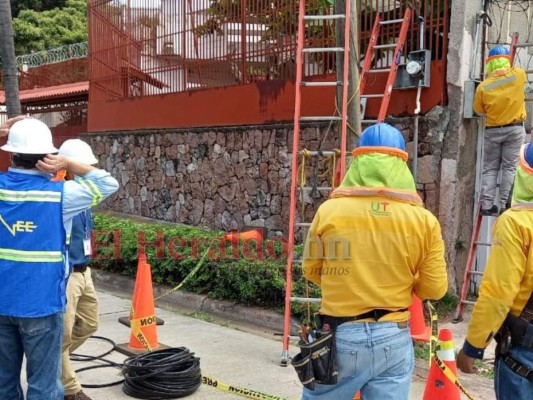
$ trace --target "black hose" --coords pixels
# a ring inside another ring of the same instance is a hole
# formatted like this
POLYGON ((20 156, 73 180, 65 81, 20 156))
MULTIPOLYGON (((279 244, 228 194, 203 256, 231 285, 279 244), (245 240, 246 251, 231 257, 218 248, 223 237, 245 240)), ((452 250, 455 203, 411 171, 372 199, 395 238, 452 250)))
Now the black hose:
POLYGON ((125 377, 123 392, 130 396, 142 399, 169 399, 188 396, 196 391, 201 384, 202 380, 200 366, 200 359, 196 357, 187 348, 182 347, 155 351, 138 356, 125 359, 122 371, 125 377))

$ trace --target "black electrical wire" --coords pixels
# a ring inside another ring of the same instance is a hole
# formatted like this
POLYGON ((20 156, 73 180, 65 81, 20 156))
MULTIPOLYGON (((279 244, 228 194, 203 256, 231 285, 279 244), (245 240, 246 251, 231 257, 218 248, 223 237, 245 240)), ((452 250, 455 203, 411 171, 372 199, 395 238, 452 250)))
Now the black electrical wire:
POLYGON ((158 399, 170 399, 188 396, 196 391, 202 382, 200 366, 200 359, 196 357, 186 347, 173 348, 158 350, 141 355, 128 358, 122 363, 117 363, 104 358, 113 352, 116 346, 112 340, 101 336, 93 336, 90 338, 105 341, 112 345, 111 349, 100 355, 95 356, 79 354, 71 354, 71 361, 96 361, 103 362, 103 365, 93 365, 76 369, 76 373, 99 368, 107 368, 111 367, 120 369, 125 378, 114 382, 99 384, 82 384, 82 388, 103 388, 118 385, 124 383, 123 390, 127 395, 145 400, 158 399))
POLYGON ((127 395, 142 399, 168 399, 188 396, 196 391, 201 384, 202 380, 200 366, 200 360, 186 348, 181 347, 155 351, 138 356, 129 358, 124 361, 123 372, 125 379, 123 390, 127 395))

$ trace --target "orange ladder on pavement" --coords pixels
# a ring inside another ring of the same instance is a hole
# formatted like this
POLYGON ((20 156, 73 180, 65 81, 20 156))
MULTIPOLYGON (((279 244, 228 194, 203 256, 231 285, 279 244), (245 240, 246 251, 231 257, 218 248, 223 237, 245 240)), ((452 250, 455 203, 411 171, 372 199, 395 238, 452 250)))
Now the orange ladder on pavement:
MULTIPOLYGON (((304 187, 298 187, 299 157, 317 157, 330 156, 336 153, 335 149, 315 151, 304 151, 300 147, 300 141, 301 123, 308 122, 338 122, 340 126, 340 150, 338 160, 338 169, 340 177, 344 176, 346 164, 347 128, 348 94, 349 39, 351 34, 349 17, 351 2, 347 0, 344 14, 334 14, 306 15, 306 0, 300 0, 299 9, 298 41, 296 59, 296 87, 293 142, 292 175, 290 198, 289 227, 286 279, 285 313, 284 318, 283 347, 281 365, 286 366, 290 362, 289 347, 291 324, 291 302, 320 302, 320 298, 312 298, 294 297, 292 292, 293 282, 292 272, 294 263, 301 263, 302 259, 295 259, 294 250, 296 228, 309 228, 310 223, 296 220, 297 214, 297 203, 299 196, 303 196, 304 187), (340 116, 301 116, 302 88, 303 86, 313 87, 336 86, 342 86, 342 103, 340 116), (343 82, 304 82, 304 53, 324 53, 328 52, 335 52, 338 58, 342 52, 344 67, 343 82), (344 41, 344 47, 307 47, 305 41, 305 24, 309 21, 316 21, 341 20, 345 20, 344 41)), ((329 191, 333 187, 319 187, 318 190, 329 191)))
POLYGON ((464 309, 466 305, 474 305, 475 301, 466 300, 467 299, 473 275, 483 277, 483 272, 476 269, 475 259, 477 254, 478 246, 491 246, 493 243, 479 241, 479 236, 483 219, 483 215, 481 213, 481 207, 479 204, 476 214, 467 261, 461 290, 460 298, 458 302, 454 316, 453 323, 462 322, 464 309))
MULTIPOLYGON (((340 126, 340 150, 338 158, 338 170, 341 180, 345 173, 346 165, 348 91, 349 53, 349 41, 351 33, 350 21, 348 17, 350 13, 351 2, 347 0, 345 14, 306 15, 306 0, 300 0, 299 10, 298 40, 296 58, 296 86, 294 124, 292 170, 291 181, 287 259, 285 306, 283 340, 283 349, 281 359, 281 366, 287 366, 290 360, 289 349, 289 341, 299 336, 291 336, 291 309, 292 303, 320 303, 321 298, 297 297, 293 296, 293 264, 301 264, 302 260, 295 258, 294 250, 295 246, 295 233, 298 228, 308 229, 311 222, 297 221, 297 205, 299 196, 303 196, 304 187, 298 187, 298 181, 299 161, 300 157, 317 157, 330 156, 337 151, 333 149, 316 151, 307 151, 300 148, 300 141, 301 123, 306 122, 338 122, 340 126), (342 104, 340 116, 301 116, 302 88, 305 86, 319 87, 328 86, 342 86, 342 104), (343 82, 305 82, 303 74, 305 53, 324 53, 335 52, 338 58, 342 52, 344 67, 343 82), (306 47, 305 36, 305 22, 317 20, 345 20, 344 47, 306 47)), ((380 122, 385 119, 401 56, 406 39, 412 13, 411 9, 407 8, 402 19, 384 21, 377 15, 373 29, 370 43, 361 76, 360 91, 362 98, 382 98, 380 109, 377 121, 362 121, 366 122, 380 122), (388 72, 388 78, 383 94, 365 94, 367 74, 388 72), (371 70, 372 60, 375 49, 394 48, 394 58, 391 68, 371 70), (392 45, 376 45, 381 26, 401 23, 400 33, 397 42, 392 45)), ((322 191, 330 191, 334 187, 317 187, 322 191)))

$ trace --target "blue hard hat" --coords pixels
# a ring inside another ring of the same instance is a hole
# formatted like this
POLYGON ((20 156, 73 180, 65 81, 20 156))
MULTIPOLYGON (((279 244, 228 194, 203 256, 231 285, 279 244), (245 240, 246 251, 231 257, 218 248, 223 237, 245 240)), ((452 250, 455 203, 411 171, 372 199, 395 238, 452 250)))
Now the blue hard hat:
POLYGON ((379 123, 369 127, 363 131, 358 143, 358 147, 367 146, 378 146, 394 148, 405 150, 405 141, 400 131, 396 128, 385 123, 379 123))
POLYGON ((499 56, 509 56, 510 54, 509 50, 505 47, 500 45, 499 46, 493 47, 489 52, 488 57, 499 56))
POLYGON ((525 160, 529 166, 533 168, 533 147, 531 143, 527 145, 524 156, 525 160))

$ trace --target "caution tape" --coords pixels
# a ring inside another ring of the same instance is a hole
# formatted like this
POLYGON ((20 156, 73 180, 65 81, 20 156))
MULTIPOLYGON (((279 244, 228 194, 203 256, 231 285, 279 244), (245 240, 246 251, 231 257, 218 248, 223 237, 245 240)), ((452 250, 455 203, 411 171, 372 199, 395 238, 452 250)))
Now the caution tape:
MULTIPOLYGON (((147 351, 152 352, 153 350, 148 341, 141 328, 148 325, 156 324, 156 315, 150 315, 152 316, 143 317, 135 319, 131 319, 130 321, 132 333, 147 351)), ((133 306, 132 309, 133 312, 133 306)))
POLYGON ((202 383, 206 385, 214 388, 221 391, 228 393, 234 394, 245 398, 261 400, 288 400, 287 398, 268 394, 264 393, 254 390, 231 385, 221 382, 218 379, 210 377, 204 376, 202 378, 202 383))
POLYGON ((448 379, 451 382, 456 386, 457 386, 462 393, 470 400, 474 400, 474 399, 466 390, 461 384, 458 379, 455 373, 435 354, 434 359, 436 364, 443 373, 448 379))
POLYGON ((184 279, 182 282, 162 295, 155 298, 154 300, 159 300, 164 297, 180 289, 191 277, 195 275, 198 270, 200 269, 204 262, 208 254, 211 249, 211 246, 206 249, 206 250, 197 264, 191 271, 184 279))
POLYGON ((424 303, 427 308, 430 317, 431 335, 429 345, 430 354, 429 358, 430 368, 431 366, 431 361, 434 360, 436 365, 443 373, 448 380, 453 384, 470 400, 475 400, 466 390, 459 381, 457 376, 445 363, 437 354, 437 350, 447 350, 454 349, 453 342, 449 342, 439 343, 438 336, 438 316, 435 307, 429 300, 424 303))

